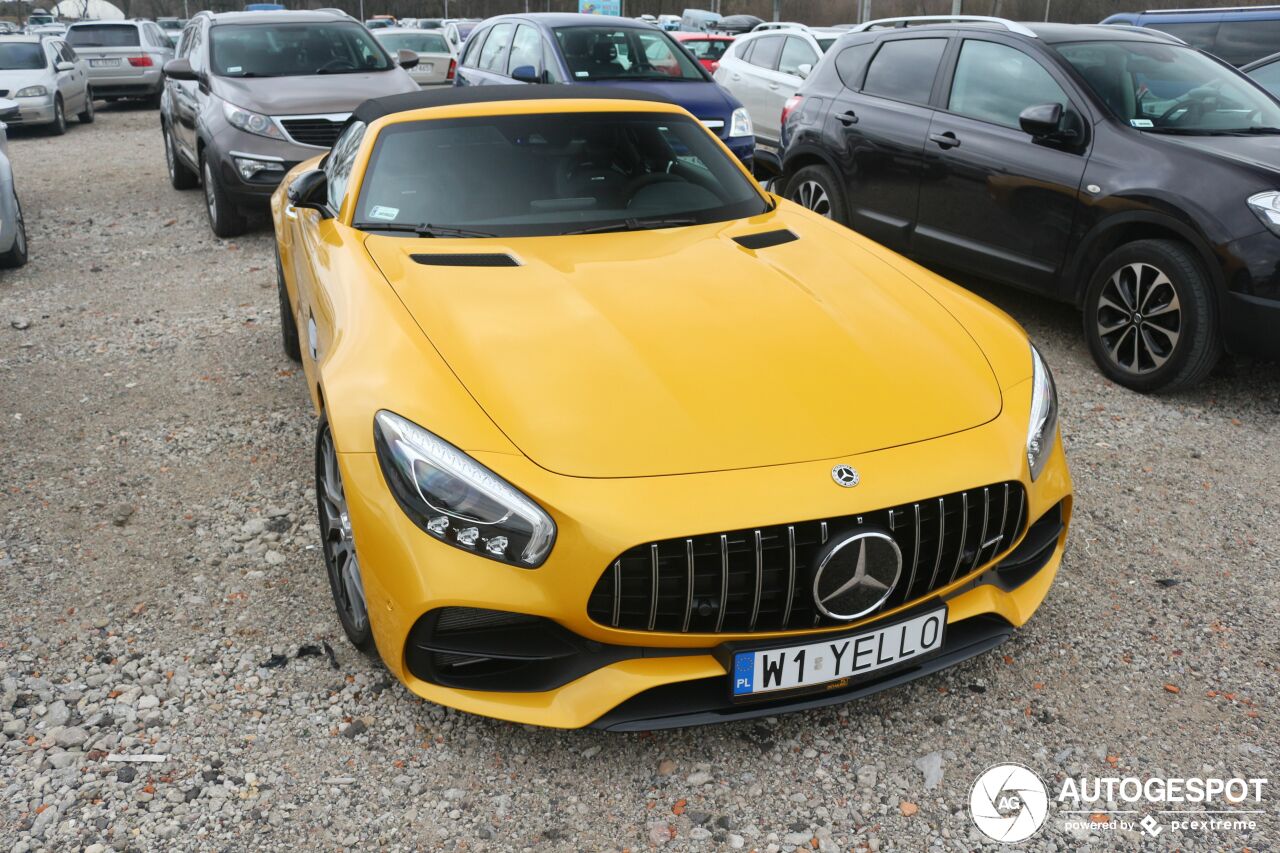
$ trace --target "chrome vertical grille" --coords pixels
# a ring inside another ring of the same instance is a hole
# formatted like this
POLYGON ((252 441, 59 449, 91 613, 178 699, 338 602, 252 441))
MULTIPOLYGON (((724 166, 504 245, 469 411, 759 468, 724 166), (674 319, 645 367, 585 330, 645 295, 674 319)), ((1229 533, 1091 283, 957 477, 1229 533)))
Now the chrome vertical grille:
POLYGON ((985 565, 1013 546, 1026 516, 1025 494, 1021 484, 1011 481, 857 515, 685 537, 643 544, 625 551, 604 571, 588 599, 588 615, 598 623, 631 630, 683 633, 735 633, 802 629, 835 622, 817 612, 811 597, 812 573, 818 552, 828 539, 865 526, 890 531, 905 558, 900 580, 885 609, 919 598, 985 565))

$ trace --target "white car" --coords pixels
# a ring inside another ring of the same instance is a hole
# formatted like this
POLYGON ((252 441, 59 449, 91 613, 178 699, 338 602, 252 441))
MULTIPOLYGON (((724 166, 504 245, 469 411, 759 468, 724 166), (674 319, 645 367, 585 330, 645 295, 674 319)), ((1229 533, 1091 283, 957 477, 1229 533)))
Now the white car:
POLYGON ((86 21, 74 23, 68 29, 66 40, 88 64, 89 81, 96 97, 110 101, 122 98, 138 98, 157 108, 164 89, 163 65, 175 56, 175 50, 164 30, 156 23, 148 21, 129 20, 125 21, 86 21))
POLYGON ((67 131, 67 114, 76 114, 82 124, 94 121, 94 110, 86 64, 63 39, 26 35, 0 36, 0 94, 19 103, 19 115, 17 121, 7 120, 10 125, 48 125, 51 134, 60 135, 67 131))
POLYGON ((410 50, 418 55, 419 63, 406 71, 420 87, 452 85, 457 67, 457 54, 450 47, 441 29, 430 30, 399 28, 372 29, 372 34, 393 57, 401 50, 410 50))
POLYGON ((748 111, 754 128, 758 149, 777 150, 780 141, 782 108, 817 64, 825 52, 844 31, 816 29, 795 25, 775 26, 769 29, 757 30, 737 38, 720 59, 713 78, 741 101, 748 111))
POLYGON ((444 22, 442 30, 449 45, 455 56, 460 56, 467 38, 480 22, 479 20, 467 19, 452 19, 444 22))

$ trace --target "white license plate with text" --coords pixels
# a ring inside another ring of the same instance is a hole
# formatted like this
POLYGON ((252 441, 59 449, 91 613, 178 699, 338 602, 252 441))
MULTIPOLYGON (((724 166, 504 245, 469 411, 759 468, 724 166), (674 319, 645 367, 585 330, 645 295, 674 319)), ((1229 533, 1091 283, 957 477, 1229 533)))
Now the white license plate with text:
POLYGON ((120 59, 90 59, 90 67, 111 67, 120 65, 120 59))

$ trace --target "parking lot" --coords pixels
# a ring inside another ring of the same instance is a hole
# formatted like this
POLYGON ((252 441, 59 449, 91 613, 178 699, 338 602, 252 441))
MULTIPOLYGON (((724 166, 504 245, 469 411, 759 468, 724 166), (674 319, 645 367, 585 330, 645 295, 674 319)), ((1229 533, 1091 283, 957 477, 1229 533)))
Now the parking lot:
MULTIPOLYGON (((9 146, 30 232, 31 264, 0 278, 0 452, 6 464, 0 511, 0 835, 7 849, 397 849, 956 849, 982 846, 966 810, 972 780, 989 764, 1020 761, 1051 783, 1067 776, 1271 776, 1280 754, 1275 698, 1280 689, 1280 644, 1273 620, 1280 607, 1280 367, 1228 362, 1202 386, 1172 397, 1144 397, 1109 384, 1093 367, 1072 309, 1004 289, 974 285, 1024 324, 1054 370, 1061 398, 1062 428, 1077 490, 1070 550, 1044 607, 1009 643, 964 665, 854 704, 760 721, 640 735, 534 729, 456 713, 419 700, 343 640, 316 547, 312 410, 295 365, 280 352, 271 233, 266 225, 230 242, 211 236, 199 194, 169 188, 155 111, 116 105, 62 138, 16 133, 9 146), (160 756, 154 763, 107 761, 111 752, 160 756)), ((1277 804, 1270 792, 1251 832, 1168 830, 1155 838, 1051 820, 1030 849, 1268 849, 1280 843, 1277 804)))

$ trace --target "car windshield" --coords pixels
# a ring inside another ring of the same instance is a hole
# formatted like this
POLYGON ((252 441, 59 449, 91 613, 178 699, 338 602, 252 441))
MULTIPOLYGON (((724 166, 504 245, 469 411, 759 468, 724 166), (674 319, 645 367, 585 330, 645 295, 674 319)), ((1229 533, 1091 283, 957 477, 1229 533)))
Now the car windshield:
POLYGON ((755 184, 697 121, 668 112, 606 113, 596 112, 493 116, 398 123, 386 128, 378 137, 357 202, 354 225, 367 230, 409 231, 424 226, 473 232, 462 236, 543 236, 590 230, 621 230, 722 221, 760 214, 769 206, 755 184))
POLYGON ((74 47, 131 47, 140 45, 138 28, 131 25, 86 24, 72 26, 67 32, 66 41, 74 47))
POLYGON ((41 45, 27 42, 0 43, 0 70, 38 70, 46 67, 46 57, 41 45))
POLYGON ((1142 42, 1102 41, 1056 45, 1058 51, 1078 72, 1115 115, 1134 128, 1150 132, 1201 135, 1280 132, 1280 105, 1240 74, 1190 47, 1142 42))
POLYGON ((443 35, 431 32, 419 33, 387 33, 376 36, 381 44, 389 51, 395 51, 403 49, 419 53, 448 53, 448 48, 443 35))
POLYGON ((676 48, 670 36, 659 30, 624 27, 618 28, 603 26, 556 27, 554 32, 570 72, 576 80, 682 80, 702 82, 705 78, 698 63, 691 61, 685 53, 676 48))
POLYGON ((732 41, 724 39, 683 40, 683 44, 697 59, 708 60, 720 60, 732 41))
POLYGON ((455 25, 459 38, 466 39, 476 27, 478 22, 469 22, 455 25))
POLYGON ((214 26, 210 32, 210 58, 214 74, 230 77, 269 77, 385 71, 394 67, 389 57, 365 28, 354 22, 242 24, 214 26))

